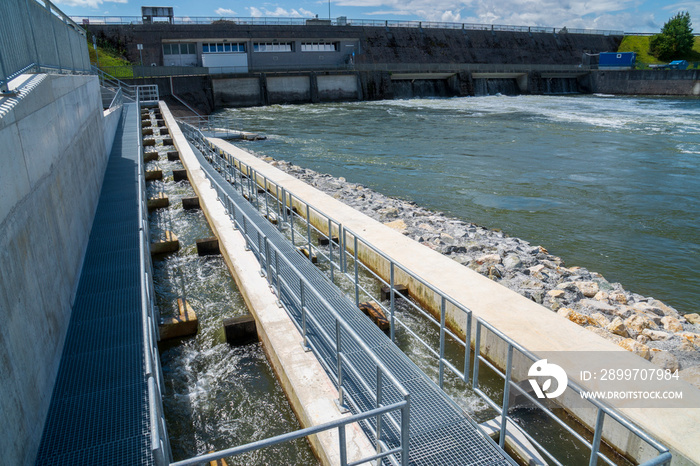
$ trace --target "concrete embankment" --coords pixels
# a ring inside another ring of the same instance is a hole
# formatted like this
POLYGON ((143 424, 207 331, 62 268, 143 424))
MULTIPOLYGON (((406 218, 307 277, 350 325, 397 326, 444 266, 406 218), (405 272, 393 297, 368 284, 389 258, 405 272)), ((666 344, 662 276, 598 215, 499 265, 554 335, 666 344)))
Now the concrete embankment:
MULTIPOLYGON (((506 261, 495 251, 488 255, 480 245, 471 251, 476 257, 474 268, 485 266, 491 278, 482 275, 435 250, 440 244, 426 247, 407 235, 407 222, 399 218, 399 209, 376 204, 364 187, 346 185, 351 196, 359 197, 379 215, 385 215, 385 225, 342 202, 343 181, 324 177, 332 185, 333 196, 324 193, 296 177, 287 174, 244 151, 222 140, 211 140, 218 146, 250 166, 258 173, 323 212, 329 213, 347 228, 358 233, 370 244, 470 309, 475 317, 485 320, 519 344, 536 354, 542 352, 556 352, 563 358, 556 362, 566 369, 574 364, 573 358, 581 352, 599 351, 614 354, 621 367, 631 367, 635 364, 650 369, 658 367, 600 336, 588 316, 568 308, 559 315, 542 305, 503 286, 494 280, 505 266, 504 262, 521 269, 523 275, 548 275, 561 274, 567 284, 551 297, 553 301, 566 296, 591 295, 595 286, 599 289, 586 300, 606 302, 612 293, 628 296, 612 283, 607 291, 606 282, 598 275, 575 268, 564 268, 559 260, 538 247, 532 247, 523 242, 516 242, 532 259, 512 258, 506 261), (584 317, 590 330, 574 323, 579 315, 584 317), (533 265, 539 254, 543 264, 533 265), (584 280, 573 279, 578 272, 584 280)), ((689 440, 699 435, 700 409, 700 391, 680 380, 673 386, 683 391, 684 396, 677 406, 684 409, 636 408, 613 402, 626 417, 669 447, 674 455, 674 464, 693 464, 700 460, 700 446, 689 440)), ((441 233, 444 218, 416 208, 412 213, 427 228, 437 230, 436 240, 445 244, 459 236, 467 253, 487 231, 475 226, 461 225, 459 221, 449 221, 456 236, 441 233), (461 236, 456 234, 456 229, 465 229, 461 236)), ((650 452, 644 449, 640 442, 614 422, 605 425, 604 437, 624 453, 638 460, 649 458, 650 452)), ((645 317, 655 324, 651 315, 658 311, 670 313, 659 318, 660 323, 673 322, 665 317, 681 320, 673 310, 658 303, 638 300, 643 309, 628 306, 635 319, 629 321, 628 332, 634 322, 645 317)), ((406 284, 413 298, 435 309, 434 296, 420 284, 406 277, 398 277, 396 281, 406 284)), ((386 279, 388 268, 386 261, 368 248, 362 246, 357 253, 361 260, 386 279)), ((487 352, 496 359, 504 352, 498 340, 488 337, 487 352)), ((595 419, 593 413, 571 408, 572 412, 585 424, 592 425, 595 419)), ((448 318, 457 329, 465 330, 465 318, 448 310, 448 318)), ((593 381, 582 384, 592 390, 601 389, 601 381, 593 381)), ((638 339, 625 338, 629 345, 642 344, 638 339)), ((634 383, 628 383, 627 388, 635 388, 634 383)), ((641 328, 641 336, 649 328, 641 328)), ((527 365, 521 365, 518 370, 526 369, 527 365)), ((542 299, 549 295, 543 290, 542 299)), ((320 223, 316 227, 323 229, 324 225, 320 223)), ((506 237, 497 233, 495 237, 506 237)))
POLYGON ((0 331, 0 352, 3 356, 0 366, 0 408, 6 427, 0 441, 4 464, 31 464, 40 441, 66 334, 73 300, 102 182, 108 154, 120 112, 113 112, 104 119, 97 77, 88 76, 24 75, 12 82, 20 86, 17 97, 0 97, 0 229, 0 305, 3 321, 0 331))
MULTIPOLYGON (((180 154, 180 158, 187 171, 188 178, 199 199, 199 203, 211 227, 219 241, 219 248, 225 261, 235 280, 248 308, 255 318, 257 331, 269 360, 302 427, 311 427, 346 416, 340 413, 335 403, 338 397, 338 391, 312 352, 304 352, 302 337, 284 309, 277 305, 277 299, 271 291, 267 280, 259 274, 260 266, 252 252, 246 249, 246 242, 242 235, 237 231, 201 168, 191 149, 167 107, 161 102, 160 107, 164 118, 170 129, 175 144, 180 154)), ((339 464, 338 431, 334 429, 308 438, 322 464, 339 464)), ((348 460, 352 461, 372 455, 374 450, 368 439, 356 423, 346 428, 348 460)))

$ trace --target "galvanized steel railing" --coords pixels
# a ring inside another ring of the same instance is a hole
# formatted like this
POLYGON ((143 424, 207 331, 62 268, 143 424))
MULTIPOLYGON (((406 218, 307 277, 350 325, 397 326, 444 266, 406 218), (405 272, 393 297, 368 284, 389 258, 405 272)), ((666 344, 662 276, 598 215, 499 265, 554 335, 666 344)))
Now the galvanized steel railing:
MULTIPOLYGON (((649 466, 670 464, 672 456, 666 447, 625 418, 615 410, 594 399, 587 399, 596 411, 596 421, 593 427, 593 440, 587 439, 557 416, 553 412, 514 381, 511 376, 513 368, 513 355, 515 350, 534 363, 541 359, 483 320, 477 317, 475 335, 475 361, 473 366, 472 389, 486 401, 500 416, 499 447, 504 447, 508 428, 516 428, 552 462, 560 466, 565 466, 559 461, 529 433, 514 421, 508 414, 510 399, 510 390, 513 389, 526 398, 531 405, 537 408, 577 440, 590 450, 589 466, 596 466, 599 459, 612 466, 616 463, 600 451, 605 418, 608 417, 618 423, 658 452, 656 457, 639 465, 649 466), (480 353, 481 345, 482 327, 506 343, 506 362, 504 370, 499 369, 488 359, 480 353), (500 404, 495 401, 479 387, 479 362, 484 364, 504 380, 503 397, 500 404)), ((578 394, 587 391, 569 379, 567 388, 578 394)))
POLYGON ((123 104, 123 93, 121 88, 116 91, 116 92, 107 110, 111 110, 115 108, 121 107, 123 104))
MULTIPOLYGON (((302 335, 304 346, 312 350, 335 382, 339 393, 338 405, 341 409, 349 403, 358 414, 322 425, 238 447, 176 463, 182 465, 217 459, 337 428, 341 437, 340 446, 341 464, 348 465, 344 433, 344 427, 349 424, 374 418, 375 426, 365 421, 365 428, 373 433, 378 454, 350 463, 354 465, 385 458, 393 464, 408 465, 410 405, 410 394, 371 349, 295 266, 269 239, 246 213, 239 209, 220 184, 214 178, 208 178, 235 225, 245 237, 248 248, 254 253, 261 265, 261 272, 267 279, 281 304, 291 314, 292 307, 301 313, 301 322, 292 319, 302 335), (367 381, 345 352, 341 344, 343 336, 348 337, 368 356, 376 368, 376 379, 367 381), (346 388, 344 381, 344 374, 352 375, 373 398, 375 409, 363 412, 360 404, 346 388), (335 324, 335 334, 331 335, 323 329, 315 310, 307 305, 310 295, 333 317, 335 324), (320 341, 335 352, 337 367, 329 367, 321 354, 321 350, 308 336, 307 330, 311 324, 320 341), (400 434, 400 446, 391 449, 382 438, 382 425, 386 421, 400 434), (394 387, 403 401, 384 406, 383 393, 387 388, 387 384, 394 387), (293 283, 280 272, 282 265, 294 274, 293 283), (400 453, 400 461, 395 457, 400 453)), ((225 174, 227 181, 238 180, 234 184, 244 196, 251 198, 251 193, 244 190, 245 180, 252 178, 224 160, 220 159, 197 128, 183 122, 181 126, 186 137, 212 162, 225 174)), ((253 189, 257 192, 257 184, 253 189)))
POLYGON ((115 77, 101 69, 91 64, 91 72, 96 75, 97 75, 101 86, 115 90, 121 90, 124 98, 132 102, 136 101, 136 86, 128 84, 115 77))
MULTIPOLYGON (((309 259, 316 253, 328 266, 330 279, 336 283, 340 276, 350 281, 357 305, 363 295, 375 300, 390 317, 390 338, 395 339, 395 325, 400 325, 436 358, 438 366, 439 387, 444 388, 445 367, 466 383, 470 383, 473 391, 501 416, 500 423, 499 445, 502 449, 509 429, 517 429, 524 435, 546 456, 556 464, 562 464, 508 414, 510 389, 517 390, 558 425, 591 451, 590 464, 595 465, 599 459, 613 466, 613 461, 600 451, 605 416, 618 422, 631 433, 656 450, 658 455, 642 465, 647 466, 667 464, 672 456, 666 447, 626 419, 617 411, 597 401, 590 401, 597 410, 596 423, 592 427, 592 440, 588 440, 565 423, 548 408, 528 394, 511 377, 513 366, 513 349, 517 350, 533 362, 539 358, 480 318, 475 318, 474 361, 470 375, 471 345, 472 314, 470 310, 382 252, 334 219, 270 180, 243 162, 205 140, 199 140, 197 146, 211 155, 211 163, 232 182, 258 210, 281 230, 284 223, 288 226, 292 245, 307 248, 309 259), (399 271, 433 292, 440 302, 439 321, 428 311, 396 290, 395 275, 399 271), (414 310, 438 328, 440 335, 439 348, 434 348, 396 316, 397 300, 414 310), (507 350, 506 366, 501 370, 487 358, 482 347, 482 329, 486 329, 503 341, 507 350), (503 397, 499 404, 480 388, 479 361, 483 363, 497 376, 504 380, 503 397), (363 248, 367 248, 389 264, 389 280, 385 279, 365 264, 357 254, 363 248), (461 339, 445 325, 447 305, 465 314, 466 339, 461 339), (444 355, 447 337, 464 347, 464 369, 455 367, 444 355), (388 306, 381 302, 367 286, 362 284, 361 276, 372 278, 378 283, 389 287, 390 297, 388 306), (328 253, 313 244, 313 237, 324 238, 328 245, 328 253), (319 219, 324 228, 318 228, 308 219, 319 219), (297 221, 303 222, 301 232, 294 227, 297 221)), ((578 394, 583 390, 575 383, 569 380, 569 388, 578 394)))
MULTIPOLYGON (((214 24, 218 22, 228 22, 241 25, 269 25, 292 26, 317 25, 370 27, 436 28, 441 29, 454 29, 500 31, 539 33, 561 33, 607 35, 623 35, 624 31, 614 30, 584 29, 561 28, 534 26, 521 26, 469 23, 451 22, 417 21, 384 20, 350 19, 343 17, 328 19, 265 17, 174 17, 172 24, 182 25, 193 24, 214 24)), ((74 16, 73 19, 85 25, 92 24, 144 24, 141 16, 74 16)))
POLYGON ((90 69, 89 57, 85 31, 48 0, 1 0, 0 5, 0 92, 8 92, 7 83, 20 74, 28 72, 51 71, 79 73, 87 73, 90 69))
MULTIPOLYGON (((165 422, 162 400, 162 396, 164 384, 158 347, 159 335, 158 323, 159 319, 155 309, 155 293, 153 281, 153 270, 150 252, 150 239, 145 180, 144 150, 141 138, 141 104, 145 99, 141 98, 141 87, 136 87, 137 129, 139 153, 138 158, 139 207, 140 235, 140 264, 142 319, 145 369, 148 386, 148 402, 150 423, 151 451, 156 465, 167 465, 171 460, 171 450, 165 422)), ((147 89, 145 95, 150 96, 152 91, 147 89)))

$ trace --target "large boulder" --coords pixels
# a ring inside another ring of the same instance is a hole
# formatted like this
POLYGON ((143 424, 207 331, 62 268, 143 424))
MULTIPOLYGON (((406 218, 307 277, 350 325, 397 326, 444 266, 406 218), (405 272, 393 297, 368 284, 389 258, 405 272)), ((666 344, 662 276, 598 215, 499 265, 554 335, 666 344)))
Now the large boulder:
POLYGON ((618 345, 625 349, 634 353, 646 359, 651 359, 651 352, 648 346, 630 338, 627 338, 618 343, 618 345))
POLYGON ((624 338, 628 338, 629 334, 625 325, 622 319, 618 315, 606 326, 606 330, 614 334, 624 338))

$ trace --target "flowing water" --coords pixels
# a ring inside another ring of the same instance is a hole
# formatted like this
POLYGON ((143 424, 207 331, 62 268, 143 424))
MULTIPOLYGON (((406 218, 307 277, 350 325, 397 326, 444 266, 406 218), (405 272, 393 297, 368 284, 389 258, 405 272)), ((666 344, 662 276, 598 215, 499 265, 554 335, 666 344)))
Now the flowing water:
POLYGON ((567 95, 563 96, 494 96, 470 98, 424 99, 266 107, 222 110, 246 130, 264 133, 269 139, 250 143, 251 150, 368 186, 387 195, 411 200, 425 207, 493 228, 546 247, 551 253, 561 256, 569 266, 584 266, 624 285, 625 289, 662 300, 682 312, 696 312, 700 293, 700 105, 697 99, 567 95))
MULTIPOLYGON (((252 442, 299 429, 299 424, 267 359, 260 343, 237 347, 229 346, 226 342, 222 322, 224 318, 239 316, 249 312, 221 256, 198 257, 195 240, 214 236, 201 210, 183 210, 181 198, 196 195, 188 182, 172 182, 172 169, 183 169, 181 163, 166 161, 166 149, 159 145, 160 161, 147 164, 147 170, 162 169, 166 180, 148 183, 148 197, 164 192, 170 198, 170 207, 150 213, 149 219, 152 241, 162 238, 166 229, 175 232, 182 248, 176 253, 157 258, 154 262, 154 282, 159 312, 164 316, 177 316, 177 298, 185 296, 197 314, 199 325, 198 336, 161 343, 160 347, 165 386, 163 397, 165 416, 174 460, 181 460, 205 453, 252 442)), ((229 465, 268 464, 318 464, 305 439, 227 459, 229 465)))

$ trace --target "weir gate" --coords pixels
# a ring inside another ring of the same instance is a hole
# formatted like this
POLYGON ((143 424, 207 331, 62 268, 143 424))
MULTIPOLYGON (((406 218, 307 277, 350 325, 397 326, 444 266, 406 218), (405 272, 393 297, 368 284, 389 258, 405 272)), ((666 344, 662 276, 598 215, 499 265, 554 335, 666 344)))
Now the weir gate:
MULTIPOLYGON (((445 324, 444 305, 458 305, 443 295, 443 314, 437 323, 442 343, 434 351, 440 367, 439 385, 431 381, 392 341, 395 325, 403 325, 393 313, 394 301, 400 299, 394 280, 388 282, 391 296, 391 331, 388 337, 357 308, 359 295, 366 292, 357 275, 363 265, 356 255, 363 238, 329 218, 325 232, 311 225, 312 207, 307 203, 305 215, 294 194, 275 187, 250 167, 212 145, 195 126, 180 123, 191 146, 178 148, 192 151, 230 217, 259 261, 261 272, 298 329, 307 348, 313 351, 338 389, 338 409, 353 413, 338 421, 310 427, 264 441, 212 453, 172 464, 197 464, 332 429, 338 431, 341 464, 360 464, 373 459, 385 464, 516 464, 503 449, 514 425, 508 414, 509 390, 521 390, 510 379, 510 366, 499 372, 506 381, 502 399, 493 401, 479 387, 478 364, 470 365, 470 345, 464 345, 464 367, 457 368, 444 357, 444 342, 448 335, 454 336, 445 324), (473 386, 501 416, 497 444, 440 388, 446 369, 466 381, 473 377, 473 386), (377 451, 355 462, 348 462, 345 441, 345 426, 358 422, 377 451), (316 253, 324 254, 311 243, 312 228, 315 236, 326 236, 330 277, 310 261, 316 253), (354 281, 355 299, 340 290, 334 283, 333 273, 354 281), (298 252, 298 243, 306 245, 308 258, 298 252), (305 234, 293 225, 305 220, 305 234)), ((156 105, 157 93, 150 85, 136 90, 136 103, 124 104, 97 210, 37 464, 73 464, 90 460, 117 464, 171 464, 170 448, 162 408, 162 380, 157 345, 158 331, 151 272, 140 117, 140 105, 156 105)), ((591 465, 600 460, 615 464, 599 451, 604 417, 615 419, 654 447, 660 454, 646 464, 663 464, 671 457, 666 449, 609 408, 601 406, 592 441, 576 434, 591 451, 591 465)), ((479 353, 478 336, 483 328, 499 332, 477 318, 476 360, 489 364, 479 353)), ((532 438, 532 443, 553 464, 561 464, 532 438)), ((509 358, 515 351, 528 352, 509 341, 509 358)), ((171 133, 177 135, 181 130, 172 122, 171 133)))

